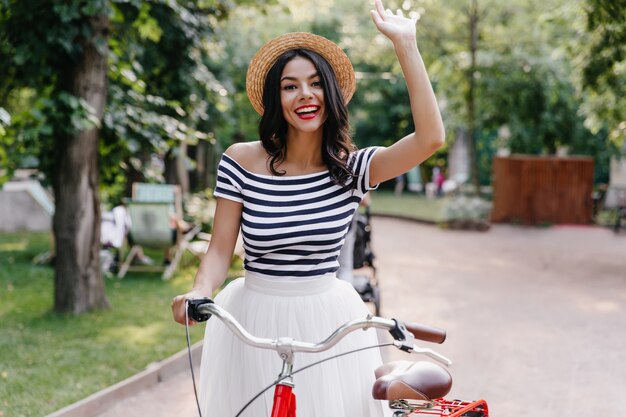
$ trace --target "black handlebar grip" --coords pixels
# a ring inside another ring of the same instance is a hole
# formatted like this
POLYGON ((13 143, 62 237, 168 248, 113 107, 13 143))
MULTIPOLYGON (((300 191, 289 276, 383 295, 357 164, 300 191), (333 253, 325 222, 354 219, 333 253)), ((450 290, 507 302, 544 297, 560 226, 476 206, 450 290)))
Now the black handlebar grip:
POLYGON ((421 340, 440 344, 444 342, 446 338, 446 331, 442 329, 437 328, 416 323, 404 323, 408 331, 413 334, 415 338, 421 340))
POLYGON ((203 322, 208 320, 212 315, 208 313, 204 313, 199 311, 199 307, 208 304, 213 304, 212 300, 208 298, 203 298, 199 299, 195 299, 187 300, 188 305, 187 308, 188 312, 188 316, 194 321, 199 322, 203 322))

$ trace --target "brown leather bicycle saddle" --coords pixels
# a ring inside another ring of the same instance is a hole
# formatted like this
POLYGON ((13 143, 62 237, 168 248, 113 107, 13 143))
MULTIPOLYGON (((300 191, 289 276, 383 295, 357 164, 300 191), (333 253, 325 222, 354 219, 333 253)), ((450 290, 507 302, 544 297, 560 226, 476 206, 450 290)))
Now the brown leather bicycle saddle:
POLYGON ((377 379, 374 384, 372 394, 375 399, 380 400, 394 400, 405 399, 424 400, 428 401, 432 399, 444 397, 450 391, 452 384, 452 378, 448 371, 433 363, 422 361, 417 362, 403 361, 395 361, 382 365, 375 370, 375 375, 377 379))

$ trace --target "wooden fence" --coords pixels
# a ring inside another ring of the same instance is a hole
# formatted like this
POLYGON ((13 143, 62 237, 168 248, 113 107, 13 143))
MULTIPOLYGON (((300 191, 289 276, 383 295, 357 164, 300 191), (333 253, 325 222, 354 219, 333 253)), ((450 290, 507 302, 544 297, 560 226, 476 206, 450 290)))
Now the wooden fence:
POLYGON ((584 157, 547 157, 514 155, 509 157, 495 157, 493 163, 493 184, 494 190, 491 220, 495 222, 515 222, 520 221, 526 224, 557 223, 584 224, 592 222, 592 198, 594 171, 594 158, 584 157))

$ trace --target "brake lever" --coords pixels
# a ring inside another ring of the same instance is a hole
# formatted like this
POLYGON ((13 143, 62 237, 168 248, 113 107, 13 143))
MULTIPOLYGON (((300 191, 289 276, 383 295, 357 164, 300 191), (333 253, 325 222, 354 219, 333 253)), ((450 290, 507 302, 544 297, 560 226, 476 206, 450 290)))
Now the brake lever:
POLYGON ((195 299, 187 300, 187 310, 189 318, 197 322, 203 322, 208 320, 211 316, 211 314, 198 311, 200 307, 207 304, 214 304, 213 300, 206 298, 201 298, 199 299, 195 299))
POLYGON ((402 351, 410 353, 415 347, 414 342, 415 338, 413 334, 409 332, 404 323, 395 319, 392 319, 396 324, 394 328, 388 331, 396 342, 393 344, 402 351))
POLYGON ((415 345, 414 345, 412 350, 413 352, 422 354, 426 355, 439 362, 449 367, 450 366, 452 365, 452 361, 446 357, 429 348, 421 348, 415 345))

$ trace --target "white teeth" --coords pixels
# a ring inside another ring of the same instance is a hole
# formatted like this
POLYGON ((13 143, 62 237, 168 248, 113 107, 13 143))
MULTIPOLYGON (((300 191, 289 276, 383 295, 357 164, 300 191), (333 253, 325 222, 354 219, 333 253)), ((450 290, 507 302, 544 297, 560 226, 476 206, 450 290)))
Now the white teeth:
POLYGON ((317 111, 318 107, 314 106, 310 106, 308 107, 304 107, 297 110, 296 109, 296 113, 300 114, 301 113, 313 112, 317 111))

